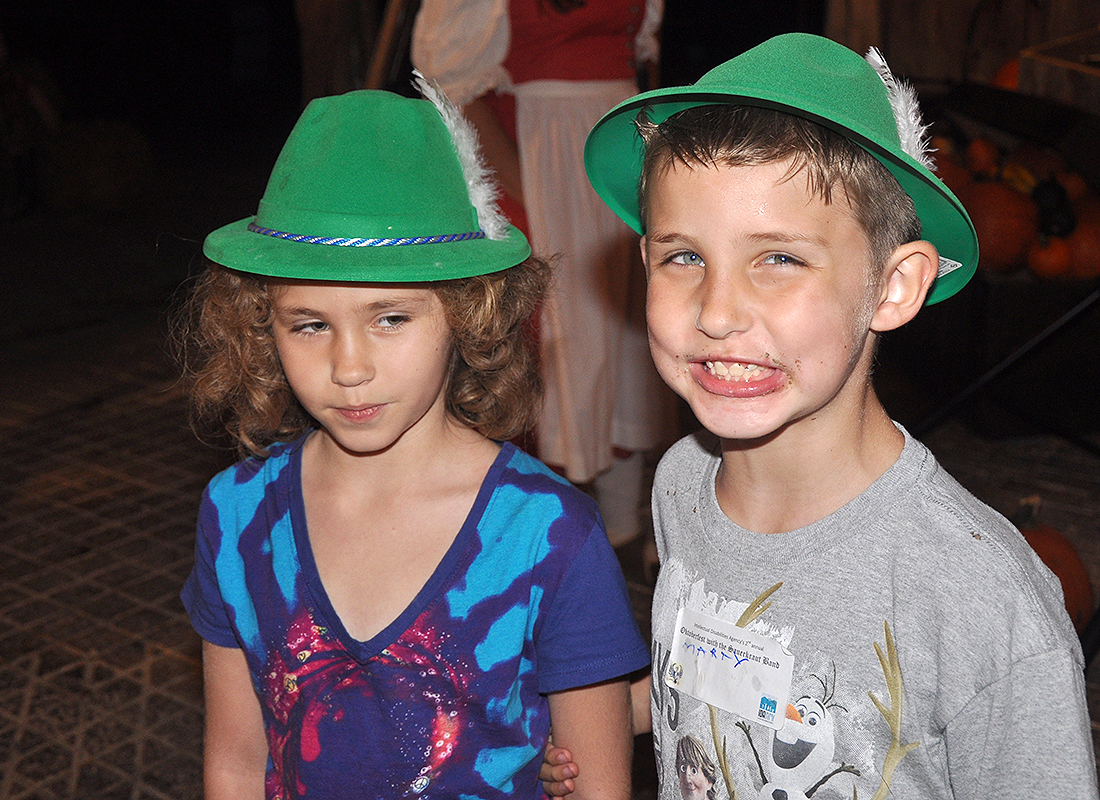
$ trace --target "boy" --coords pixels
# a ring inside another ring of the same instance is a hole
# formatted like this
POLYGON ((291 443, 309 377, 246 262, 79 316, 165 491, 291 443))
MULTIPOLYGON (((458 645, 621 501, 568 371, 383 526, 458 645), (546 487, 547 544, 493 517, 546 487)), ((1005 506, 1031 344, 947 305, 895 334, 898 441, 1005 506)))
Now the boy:
MULTIPOLYGON (((590 133, 585 162, 595 190, 640 234, 648 278, 647 314, 652 352, 661 375, 689 404, 708 434, 685 437, 664 456, 655 477, 653 509, 661 569, 654 595, 651 703, 635 703, 635 730, 653 729, 662 799, 677 796, 676 742, 688 735, 706 746, 727 797, 802 798, 1097 797, 1095 765, 1084 698, 1082 657, 1056 582, 1011 525, 949 478, 925 447, 892 422, 873 391, 870 377, 877 338, 963 287, 977 266, 977 239, 963 206, 929 170, 913 90, 896 82, 875 50, 867 59, 816 35, 789 34, 770 40, 713 70, 693 86, 651 91, 613 108, 590 133)), ((543 773, 562 794, 577 770, 552 750, 543 773)))

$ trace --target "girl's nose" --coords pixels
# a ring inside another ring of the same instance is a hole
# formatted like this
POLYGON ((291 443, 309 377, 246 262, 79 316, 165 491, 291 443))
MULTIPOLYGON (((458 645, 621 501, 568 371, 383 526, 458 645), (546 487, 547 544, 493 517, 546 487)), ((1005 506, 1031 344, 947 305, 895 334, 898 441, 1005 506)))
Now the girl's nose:
POLYGON ((751 326, 751 315, 749 310, 750 292, 738 278, 734 270, 716 270, 708 269, 698 288, 698 309, 695 327, 711 339, 723 339, 731 335, 746 331, 751 326))
POLYGON ((374 368, 369 345, 358 336, 343 336, 334 344, 331 365, 333 382, 340 386, 349 387, 357 386, 370 380, 374 375, 374 368))

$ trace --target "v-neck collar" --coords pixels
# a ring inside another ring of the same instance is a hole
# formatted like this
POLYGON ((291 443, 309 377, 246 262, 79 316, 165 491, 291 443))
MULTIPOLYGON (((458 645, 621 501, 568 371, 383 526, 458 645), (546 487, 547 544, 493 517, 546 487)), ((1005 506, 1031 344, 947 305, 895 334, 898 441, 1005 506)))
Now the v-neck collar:
POLYGON ((315 615, 321 618, 330 631, 357 660, 366 661, 376 656, 395 641, 438 596, 441 590, 450 584, 456 570, 465 565, 467 555, 485 510, 499 482, 501 473, 516 451, 515 446, 505 441, 483 480, 471 509, 454 540, 432 574, 408 606, 395 619, 369 640, 362 641, 351 636, 336 612, 322 583, 309 538, 302 485, 302 444, 292 450, 288 463, 289 508, 294 540, 300 569, 315 615))

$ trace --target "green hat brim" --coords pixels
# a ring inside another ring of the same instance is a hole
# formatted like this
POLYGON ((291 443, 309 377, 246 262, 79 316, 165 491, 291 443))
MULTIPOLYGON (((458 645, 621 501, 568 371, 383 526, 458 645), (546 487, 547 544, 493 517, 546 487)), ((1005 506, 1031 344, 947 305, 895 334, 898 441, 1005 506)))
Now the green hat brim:
MULTIPOLYGON (((978 245, 974 226, 962 203, 932 172, 900 149, 896 142, 881 143, 882 136, 859 118, 862 111, 857 97, 849 97, 846 105, 826 91, 807 91, 792 81, 773 81, 761 70, 743 75, 733 68, 753 50, 704 75, 696 85, 651 90, 622 102, 606 113, 592 130, 585 145, 584 160, 590 182, 611 209, 638 233, 644 233, 638 206, 638 185, 645 149, 634 123, 638 113, 644 108, 650 121, 658 124, 684 109, 713 104, 747 105, 775 109, 811 120, 837 131, 865 149, 889 170, 912 200, 922 226, 922 237, 937 247, 941 257, 941 270, 924 303, 933 304, 953 295, 972 278, 978 263, 978 245), (959 265, 944 272, 942 258, 959 265), (713 85, 702 88, 709 78, 713 85)), ((805 34, 789 34, 780 38, 806 56, 807 62, 799 67, 818 74, 826 82, 832 62, 838 57, 836 48, 859 60, 881 82, 862 58, 834 42, 805 34)))
POLYGON ((503 270, 521 263, 531 255, 531 249, 524 235, 513 226, 509 226, 507 239, 471 239, 442 243, 362 246, 356 247, 300 242, 270 236, 247 229, 256 217, 250 217, 219 228, 208 235, 203 246, 204 255, 212 261, 235 270, 273 277, 307 280, 357 282, 422 282, 464 278, 503 270))

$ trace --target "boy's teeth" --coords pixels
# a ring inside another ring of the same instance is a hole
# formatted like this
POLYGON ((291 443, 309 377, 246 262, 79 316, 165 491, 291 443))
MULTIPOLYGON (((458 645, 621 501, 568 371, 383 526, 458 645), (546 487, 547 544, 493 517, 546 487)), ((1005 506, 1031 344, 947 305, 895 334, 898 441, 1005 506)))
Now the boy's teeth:
POLYGON ((735 362, 707 361, 706 366, 711 373, 721 378, 737 380, 740 379, 751 379, 755 377, 755 373, 763 369, 760 365, 735 362))

